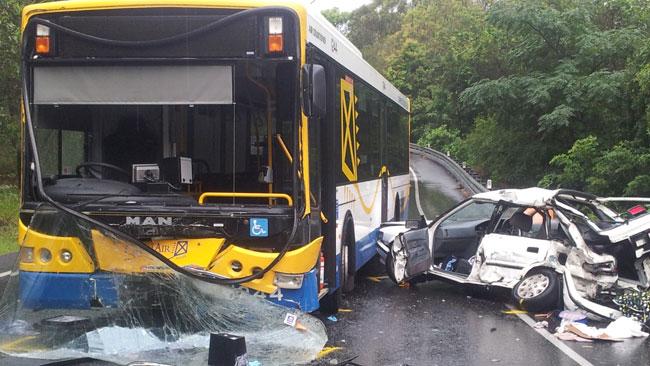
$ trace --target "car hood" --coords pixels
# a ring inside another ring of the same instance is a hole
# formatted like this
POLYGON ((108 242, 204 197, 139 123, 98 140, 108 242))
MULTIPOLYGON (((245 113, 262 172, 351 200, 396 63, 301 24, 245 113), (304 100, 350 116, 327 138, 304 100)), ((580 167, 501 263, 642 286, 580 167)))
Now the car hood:
MULTIPOLYGON (((379 231, 381 232, 379 238, 385 243, 390 243, 400 234, 412 229, 406 226, 406 222, 402 221, 392 222, 383 224, 379 231)), ((428 220, 427 223, 429 226, 433 221, 428 220)))

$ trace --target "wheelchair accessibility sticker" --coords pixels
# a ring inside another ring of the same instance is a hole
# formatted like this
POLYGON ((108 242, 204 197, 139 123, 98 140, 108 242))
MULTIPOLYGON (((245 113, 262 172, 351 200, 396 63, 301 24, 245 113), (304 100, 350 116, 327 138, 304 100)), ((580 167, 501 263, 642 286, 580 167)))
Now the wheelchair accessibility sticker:
POLYGON ((264 218, 252 218, 250 221, 250 237, 269 237, 268 226, 268 219, 264 218))

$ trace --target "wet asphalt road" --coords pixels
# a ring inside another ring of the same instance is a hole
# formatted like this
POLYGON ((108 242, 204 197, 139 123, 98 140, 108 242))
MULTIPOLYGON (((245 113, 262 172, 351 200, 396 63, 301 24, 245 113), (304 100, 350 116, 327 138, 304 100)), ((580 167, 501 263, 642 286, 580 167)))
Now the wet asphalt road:
MULTIPOLYGON (((343 307, 350 312, 339 312, 335 322, 322 317, 328 329, 330 353, 319 360, 318 364, 336 364, 354 357, 354 363, 361 365, 525 365, 650 365, 650 340, 635 339, 617 343, 596 343, 558 342, 563 349, 558 348, 515 315, 504 314, 510 294, 504 291, 496 293, 463 288, 457 285, 436 281, 419 284, 412 288, 399 288, 384 276, 381 264, 373 263, 357 279, 357 286, 354 292, 345 296, 343 307)), ((411 154, 411 165, 419 184, 420 207, 428 219, 433 219, 467 196, 460 190, 457 182, 440 166, 416 154, 411 154)), ((419 212, 412 189, 409 215, 414 218, 419 212)))

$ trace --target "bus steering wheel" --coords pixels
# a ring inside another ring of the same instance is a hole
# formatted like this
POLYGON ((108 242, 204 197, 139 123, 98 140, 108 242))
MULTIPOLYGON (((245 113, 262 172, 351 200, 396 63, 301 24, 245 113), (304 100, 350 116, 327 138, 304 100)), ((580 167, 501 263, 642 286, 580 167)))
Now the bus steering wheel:
POLYGON ((101 172, 97 167, 102 168, 107 168, 116 172, 117 172, 126 177, 130 180, 131 175, 125 170, 117 166, 111 164, 98 162, 86 162, 77 166, 75 170, 78 175, 84 177, 84 174, 82 174, 82 169, 90 176, 97 179, 103 179, 101 172))

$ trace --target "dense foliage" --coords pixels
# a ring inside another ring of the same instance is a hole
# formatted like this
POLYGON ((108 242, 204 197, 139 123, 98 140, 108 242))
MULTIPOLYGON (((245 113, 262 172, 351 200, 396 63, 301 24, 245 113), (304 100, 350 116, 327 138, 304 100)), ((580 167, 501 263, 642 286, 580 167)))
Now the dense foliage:
POLYGON ((513 186, 536 185, 580 189, 602 194, 650 195, 650 112, 647 108, 650 97, 650 3, 644 0, 505 0, 495 1, 441 0, 377 0, 349 14, 331 10, 326 13, 362 50, 371 62, 383 71, 413 102, 413 141, 456 154, 502 185, 513 186), (382 29, 367 27, 370 19, 388 24, 382 29))
POLYGON ((17 167, 19 140, 20 100, 19 56, 20 13, 23 6, 34 1, 18 0, 1 0, 0 5, 0 123, 0 175, 15 175, 17 167))

